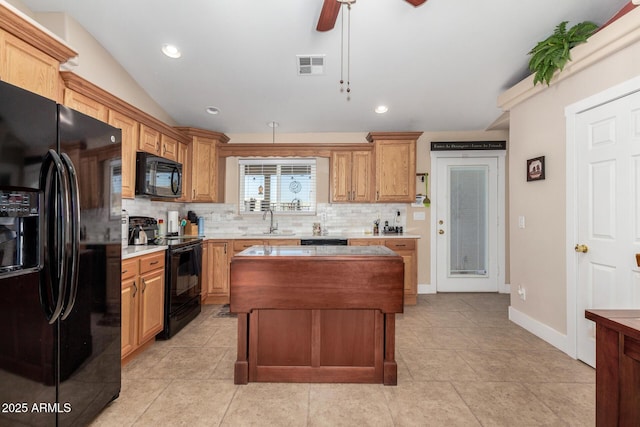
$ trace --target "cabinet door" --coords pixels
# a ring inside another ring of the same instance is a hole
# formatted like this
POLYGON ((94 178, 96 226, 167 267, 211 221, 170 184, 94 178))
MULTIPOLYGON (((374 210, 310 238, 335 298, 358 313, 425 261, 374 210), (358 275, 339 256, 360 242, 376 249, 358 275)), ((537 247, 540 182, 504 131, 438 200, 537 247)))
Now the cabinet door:
POLYGON ((4 81, 56 101, 60 101, 58 88, 59 80, 58 76, 59 62, 55 59, 42 52, 29 44, 4 31, 0 30, 0 78, 4 81))
POLYGON ((195 137, 192 144, 192 178, 191 182, 192 190, 192 202, 216 202, 217 196, 216 182, 217 172, 217 154, 216 141, 211 139, 195 137))
POLYGON ((331 159, 331 198, 333 202, 347 202, 351 200, 351 165, 352 153, 338 151, 336 152, 332 152, 331 159))
POLYGON ((122 198, 133 199, 135 196, 135 179, 136 157, 136 148, 138 140, 138 122, 116 111, 110 110, 109 112, 108 123, 113 126, 121 129, 122 133, 122 198))
POLYGON ((189 144, 179 143, 178 146, 177 157, 177 161, 183 165, 182 186, 182 196, 176 200, 178 201, 183 202, 190 202, 191 200, 191 152, 189 144))
POLYGON ((411 202, 415 200, 415 141, 395 140, 390 140, 386 141, 376 141, 375 151, 376 165, 375 177, 376 187, 376 201, 381 202, 411 202))
POLYGON ((82 94, 69 89, 65 89, 64 94, 64 105, 65 105, 73 109, 103 122, 107 122, 108 118, 108 108, 104 105, 97 101, 82 94))
POLYGON ((209 258, 211 262, 212 275, 213 279, 210 283, 209 294, 229 298, 229 269, 228 256, 229 244, 226 242, 212 242, 209 247, 210 253, 209 258))
POLYGON ((138 150, 158 155, 160 155, 160 133, 154 129, 148 127, 140 123, 140 133, 138 145, 138 150))
POLYGON ((140 306, 139 317, 140 321, 139 334, 139 342, 145 342, 153 337, 164 328, 164 270, 160 269, 144 274, 140 276, 140 306))
POLYGON ((161 156, 168 159, 176 161, 178 152, 178 141, 162 133, 161 138, 161 156))
POLYGON ((405 304, 415 305, 417 301, 417 264, 416 241, 413 239, 390 239, 385 241, 385 245, 394 251, 403 258, 404 266, 404 296, 405 304))
POLYGON ((121 294, 121 357, 124 357, 134 350, 138 342, 137 335, 137 321, 138 285, 136 282, 137 275, 123 280, 121 294))
POLYGON ((352 196, 350 201, 359 202, 371 202, 371 190, 373 181, 372 170, 372 153, 369 151, 357 151, 352 153, 351 186, 352 196))

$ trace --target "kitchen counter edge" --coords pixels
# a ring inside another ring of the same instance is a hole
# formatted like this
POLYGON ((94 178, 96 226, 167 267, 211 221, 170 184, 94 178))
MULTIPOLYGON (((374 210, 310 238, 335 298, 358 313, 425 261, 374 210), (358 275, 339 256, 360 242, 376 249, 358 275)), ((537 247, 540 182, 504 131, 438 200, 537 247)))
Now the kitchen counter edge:
POLYGON ((122 250, 122 258, 123 260, 135 257, 149 254, 166 250, 169 246, 159 245, 140 245, 136 246, 132 245, 127 247, 122 250))
POLYGON ((335 234, 322 236, 304 235, 300 234, 288 235, 267 235, 251 234, 247 235, 229 234, 209 234, 201 238, 204 240, 259 240, 282 239, 292 239, 296 240, 313 239, 373 239, 419 239, 422 237, 417 234, 382 234, 376 235, 370 234, 346 233, 344 234, 335 234))

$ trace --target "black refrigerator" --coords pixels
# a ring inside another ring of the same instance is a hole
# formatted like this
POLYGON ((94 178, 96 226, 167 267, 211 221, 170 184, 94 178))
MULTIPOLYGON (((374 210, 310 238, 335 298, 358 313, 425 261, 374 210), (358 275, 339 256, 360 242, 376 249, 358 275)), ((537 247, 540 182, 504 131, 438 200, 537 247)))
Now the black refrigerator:
POLYGON ((120 321, 121 187, 121 131, 104 123, 47 99, 0 81, 0 406, 0 426, 81 426, 89 424, 103 408, 119 395, 121 384, 120 353, 121 342, 120 321))

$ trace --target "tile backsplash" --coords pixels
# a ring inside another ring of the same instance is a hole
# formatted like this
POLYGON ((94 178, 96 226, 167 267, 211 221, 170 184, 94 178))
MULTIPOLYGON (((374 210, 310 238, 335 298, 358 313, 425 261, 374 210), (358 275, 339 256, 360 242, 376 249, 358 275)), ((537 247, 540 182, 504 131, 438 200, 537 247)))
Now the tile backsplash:
MULTIPOLYGON (((398 203, 394 204, 340 204, 318 203, 317 214, 301 215, 292 215, 281 212, 274 213, 274 223, 277 223, 279 232, 290 232, 301 235, 312 235, 313 223, 319 222, 329 235, 341 233, 360 233, 372 231, 374 221, 379 218, 381 222, 381 228, 387 220, 390 226, 399 226, 406 227, 407 204, 398 203), (401 216, 396 216, 399 210, 401 216)), ((143 198, 136 198, 135 200, 123 199, 122 204, 130 215, 148 216, 167 221, 167 211, 176 210, 180 212, 181 217, 186 217, 188 211, 193 211, 199 217, 205 217, 205 235, 233 234, 258 234, 269 230, 269 216, 263 220, 263 212, 239 215, 237 205, 233 204, 205 203, 180 203, 158 202, 143 198)))

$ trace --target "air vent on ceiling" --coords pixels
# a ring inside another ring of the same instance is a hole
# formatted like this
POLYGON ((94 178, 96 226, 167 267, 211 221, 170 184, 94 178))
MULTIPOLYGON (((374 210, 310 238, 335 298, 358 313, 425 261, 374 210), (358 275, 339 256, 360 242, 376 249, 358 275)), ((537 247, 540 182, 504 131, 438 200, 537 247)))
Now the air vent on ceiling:
POLYGON ((297 59, 297 71, 298 75, 304 76, 309 75, 320 75, 324 74, 325 55, 296 55, 297 59))

